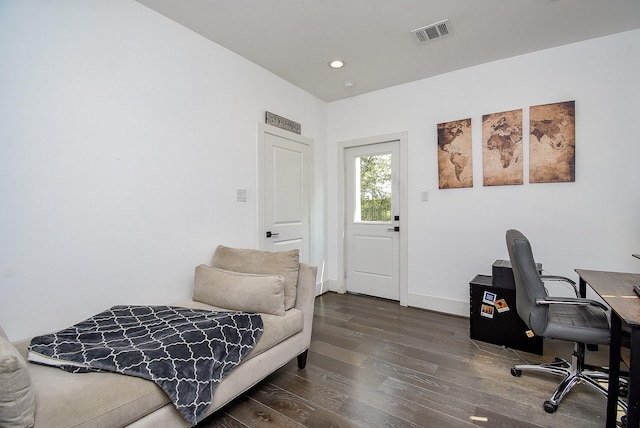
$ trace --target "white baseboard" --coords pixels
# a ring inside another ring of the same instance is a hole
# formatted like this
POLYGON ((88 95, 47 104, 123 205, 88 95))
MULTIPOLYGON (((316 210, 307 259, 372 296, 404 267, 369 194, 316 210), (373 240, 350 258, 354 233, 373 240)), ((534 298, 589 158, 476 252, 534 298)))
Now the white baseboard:
POLYGON ((470 307, 469 301, 465 301, 433 296, 411 293, 408 294, 408 306, 413 307, 435 311, 443 313, 467 317, 467 319, 470 315, 469 309, 470 307))
POLYGON ((338 285, 336 280, 333 280, 327 279, 316 284, 316 296, 318 296, 327 292, 330 291, 338 292, 339 290, 338 285))
MULTIPOLYGON (((420 294, 412 293, 408 293, 408 306, 418 308, 454 315, 469 317, 469 301, 464 301, 420 294)), ((328 279, 324 281, 316 284, 316 297, 329 291, 339 293, 341 290, 337 280, 328 279)))

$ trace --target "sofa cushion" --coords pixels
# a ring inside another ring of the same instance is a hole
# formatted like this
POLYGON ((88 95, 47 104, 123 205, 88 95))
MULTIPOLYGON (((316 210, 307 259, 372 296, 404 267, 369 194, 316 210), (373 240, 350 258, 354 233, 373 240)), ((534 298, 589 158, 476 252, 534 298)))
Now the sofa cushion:
POLYGON ((195 270, 195 282, 193 294, 193 300, 216 306, 223 307, 231 310, 262 313, 282 316, 285 312, 284 305, 284 293, 285 281, 282 275, 262 275, 234 272, 214 268, 204 265, 198 265, 195 270))
POLYGON ((0 330, 0 386, 0 426, 4 428, 33 427, 34 423, 35 403, 35 396, 31 386, 31 380, 27 368, 27 363, 19 352, 9 341, 1 327, 0 330))
POLYGON ((213 267, 226 270, 231 271, 255 274, 261 274, 282 275, 285 279, 285 311, 291 308, 295 305, 299 265, 299 250, 296 249, 287 251, 275 252, 264 251, 248 249, 238 249, 226 247, 219 245, 215 251, 211 265, 213 267))
MULTIPOLYGON (((126 426, 161 407, 171 403, 167 395, 153 382, 140 378, 114 373, 69 373, 58 368, 29 363, 27 367, 30 374, 36 402, 35 427, 68 427, 81 428, 126 426)), ((14 343, 24 359, 27 356, 30 339, 14 343)))
MULTIPOLYGON (((269 349, 302 330, 304 326, 304 319, 303 312, 295 307, 286 311, 284 316, 279 316, 268 314, 261 314, 263 321, 264 331, 261 337, 248 355, 243 359, 243 363, 269 349)), ((186 300, 175 303, 175 306, 218 311, 224 311, 230 309, 209 305, 204 303, 191 300, 186 300)))

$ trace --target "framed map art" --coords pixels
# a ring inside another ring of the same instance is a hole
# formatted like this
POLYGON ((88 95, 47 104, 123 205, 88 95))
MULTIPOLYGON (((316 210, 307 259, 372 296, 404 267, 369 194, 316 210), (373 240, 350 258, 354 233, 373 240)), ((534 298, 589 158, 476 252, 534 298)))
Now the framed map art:
POLYGON ((438 159, 439 189, 462 188, 473 187, 472 156, 471 119, 466 119, 437 124, 438 142, 438 159))
POLYGON ((567 101, 558 103, 534 106, 530 107, 529 168, 529 183, 575 182, 575 101, 567 101))
MULTIPOLYGON (((531 106, 529 112, 529 183, 575 182, 575 100, 542 105, 531 106)), ((523 135, 523 109, 482 115, 482 140, 483 186, 522 185, 524 180, 523 135)), ((444 189, 473 187, 471 118, 437 124, 439 189, 444 189)))
POLYGON ((483 115, 482 124, 483 164, 483 186, 512 185, 523 184, 523 168, 522 109, 504 112, 483 115))

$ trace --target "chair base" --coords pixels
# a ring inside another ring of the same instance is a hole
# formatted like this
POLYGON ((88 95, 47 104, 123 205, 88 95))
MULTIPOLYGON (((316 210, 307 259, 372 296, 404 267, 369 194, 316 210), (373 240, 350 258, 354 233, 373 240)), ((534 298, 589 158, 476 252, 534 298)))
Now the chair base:
MULTIPOLYGON (((572 388, 576 384, 582 383, 601 393, 605 397, 609 396, 606 387, 600 382, 608 382, 608 374, 604 371, 596 371, 585 368, 583 361, 582 355, 584 355, 584 345, 577 343, 570 363, 565 359, 556 358, 552 363, 515 365, 511 370, 512 375, 518 377, 525 371, 548 373, 563 377, 563 379, 550 399, 544 402, 544 408, 546 412, 553 413, 557 410, 559 403, 572 388)), ((627 404, 619 398, 618 403, 626 414, 627 408, 627 404)), ((620 378, 621 388, 627 388, 627 380, 620 378)))

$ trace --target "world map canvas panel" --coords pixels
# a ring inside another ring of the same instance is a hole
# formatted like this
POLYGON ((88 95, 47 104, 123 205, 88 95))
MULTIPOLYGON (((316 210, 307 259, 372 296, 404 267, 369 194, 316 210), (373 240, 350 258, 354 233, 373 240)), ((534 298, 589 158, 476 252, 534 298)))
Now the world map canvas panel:
POLYGON ((483 164, 483 186, 512 185, 523 184, 523 157, 522 122, 522 109, 483 115, 482 124, 483 164))
POLYGON ((567 101, 558 103, 534 106, 530 107, 529 170, 529 183, 575 182, 575 101, 567 101))
POLYGON ((439 189, 462 188, 473 187, 472 154, 471 119, 465 119, 437 124, 438 140, 438 159, 439 189))

